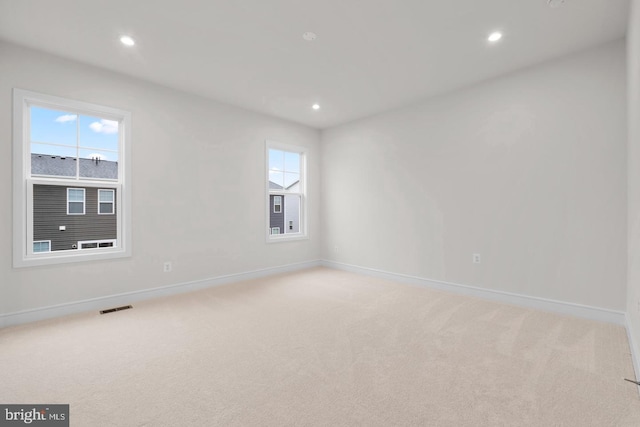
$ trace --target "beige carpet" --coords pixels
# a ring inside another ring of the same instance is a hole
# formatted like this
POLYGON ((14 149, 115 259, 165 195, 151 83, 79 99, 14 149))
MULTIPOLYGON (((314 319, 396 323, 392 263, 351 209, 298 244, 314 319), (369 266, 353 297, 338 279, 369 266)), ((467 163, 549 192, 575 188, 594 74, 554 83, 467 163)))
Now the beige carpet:
POLYGON ((135 304, 133 309, 106 315, 91 313, 0 330, 0 403, 70 403, 72 426, 552 426, 640 426, 640 401, 636 387, 622 379, 634 377, 626 334, 622 327, 483 301, 323 268, 205 290, 196 293, 135 304))

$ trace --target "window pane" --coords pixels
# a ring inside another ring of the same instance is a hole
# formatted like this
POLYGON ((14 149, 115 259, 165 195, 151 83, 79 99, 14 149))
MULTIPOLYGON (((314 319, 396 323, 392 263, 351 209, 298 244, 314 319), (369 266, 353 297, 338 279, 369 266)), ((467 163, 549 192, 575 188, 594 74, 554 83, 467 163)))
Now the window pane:
POLYGON ((119 122, 97 117, 77 115, 68 112, 37 107, 30 107, 31 125, 30 129, 31 171, 32 175, 38 175, 93 178, 110 179, 116 180, 118 176, 119 144, 119 122), (75 158, 80 157, 79 163, 75 158))
POLYGON ((71 202, 83 202, 84 200, 84 189, 68 189, 68 200, 71 202))
POLYGON ((46 241, 42 241, 38 242, 34 242, 33 245, 33 251, 34 253, 45 252, 49 252, 50 250, 50 242, 46 241))
MULTIPOLYGON (((51 241, 50 248, 52 252, 69 250, 82 249, 82 243, 117 240, 117 229, 118 215, 115 211, 115 202, 98 203, 98 188, 71 188, 61 185, 53 185, 33 184, 33 241, 51 241), (108 215, 97 215, 98 209, 102 213, 108 213, 108 215), (83 195, 87 197, 83 204, 83 195)), ((111 190, 102 190, 102 194, 113 196, 111 190)))
POLYGON ((284 188, 284 173, 282 172, 269 171, 269 189, 273 189, 280 190, 284 188))
POLYGON ((71 214, 82 214, 84 211, 84 207, 82 202, 70 202, 69 205, 68 212, 71 214))
POLYGON ((113 203, 100 203, 99 208, 99 213, 102 214, 109 214, 113 213, 113 203))
POLYGON ((298 191, 299 185, 296 185, 299 183, 300 179, 300 174, 286 173, 284 175, 284 188, 290 191, 298 191))
POLYGON ((30 142, 43 142, 53 144, 60 144, 74 146, 77 144, 77 115, 72 113, 58 110, 54 110, 33 106, 30 109, 30 142))
POLYGON ((79 140, 79 146, 83 148, 114 152, 116 154, 110 160, 117 160, 117 155, 119 144, 119 124, 117 121, 94 117, 81 115, 79 126, 80 131, 79 140))
POLYGON ((117 180, 118 176, 118 170, 117 153, 105 152, 106 151, 79 149, 80 156, 79 173, 80 177, 89 178, 95 178, 117 180))
POLYGON ((99 201, 104 202, 112 202, 114 199, 114 191, 110 190, 99 190, 98 195, 99 193, 99 201))
POLYGON ((31 157, 31 175, 37 175, 71 177, 76 177, 77 162, 74 154, 66 156, 75 150, 54 146, 49 146, 42 144, 32 144, 32 150, 35 148, 36 152, 32 151, 31 157))
POLYGON ((68 146, 54 145, 42 143, 31 143, 31 153, 34 154, 54 156, 68 157, 75 158, 77 153, 76 147, 72 146, 68 146))
POLYGON ((284 170, 284 152, 279 150, 269 149, 269 170, 282 171, 284 170))
POLYGON ((301 197, 297 195, 284 195, 284 219, 287 226, 285 230, 285 234, 294 233, 300 233, 300 213, 301 197))
POLYGON ((284 168, 285 172, 300 173, 300 154, 291 152, 284 152, 284 168))

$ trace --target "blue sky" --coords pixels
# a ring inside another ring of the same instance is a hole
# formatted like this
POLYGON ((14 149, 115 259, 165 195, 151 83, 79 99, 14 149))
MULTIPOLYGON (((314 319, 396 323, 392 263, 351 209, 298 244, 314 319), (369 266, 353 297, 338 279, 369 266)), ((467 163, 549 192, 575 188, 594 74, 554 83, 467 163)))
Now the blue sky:
POLYGON ((31 153, 76 157, 78 148, 80 158, 91 158, 97 155, 106 160, 118 161, 118 122, 90 116, 76 114, 68 112, 32 106, 30 110, 31 114, 30 121, 31 153))

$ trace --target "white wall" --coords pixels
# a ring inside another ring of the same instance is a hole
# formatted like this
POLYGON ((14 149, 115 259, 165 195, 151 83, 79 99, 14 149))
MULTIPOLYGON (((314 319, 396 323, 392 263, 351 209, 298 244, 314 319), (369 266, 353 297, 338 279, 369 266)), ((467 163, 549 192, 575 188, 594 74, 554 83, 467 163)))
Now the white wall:
POLYGON ((401 109, 322 132, 322 177, 323 258, 356 266, 621 311, 625 310, 626 250, 626 92, 624 43, 620 41, 582 53, 547 63, 401 109), (481 264, 472 264, 472 253, 481 253, 481 264))
MULTIPOLYGON (((636 358, 640 356, 640 0, 633 0, 631 6, 627 39, 628 89, 628 253, 627 310, 627 320, 629 333, 636 358)), ((637 377, 640 377, 640 363, 636 360, 637 377)))
POLYGON ((71 302, 289 264, 317 260, 319 256, 318 200, 319 192, 319 132, 313 129, 231 107, 102 70, 6 44, 0 44, 0 141, 0 259, 0 315, 71 302), (11 257, 12 210, 11 205, 11 102, 13 87, 124 109, 132 112, 133 143, 133 257, 129 259, 35 268, 13 269, 11 257), (272 244, 265 243, 264 162, 264 143, 266 139, 308 147, 310 240, 272 244), (173 273, 162 273, 163 261, 173 261, 173 273))

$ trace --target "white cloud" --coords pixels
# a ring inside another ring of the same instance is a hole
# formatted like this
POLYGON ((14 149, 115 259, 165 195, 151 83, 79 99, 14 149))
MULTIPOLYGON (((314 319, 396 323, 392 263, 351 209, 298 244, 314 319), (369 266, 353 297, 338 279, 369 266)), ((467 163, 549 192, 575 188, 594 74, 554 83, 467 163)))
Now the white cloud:
POLYGON ((63 115, 56 118, 55 121, 59 123, 63 123, 75 121, 77 119, 77 115, 69 114, 65 115, 63 115))
POLYGON ((98 122, 94 122, 89 125, 90 129, 97 133, 109 134, 113 134, 118 132, 118 122, 116 121, 102 119, 98 122))

